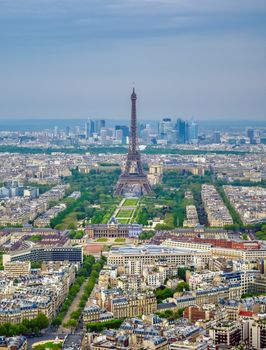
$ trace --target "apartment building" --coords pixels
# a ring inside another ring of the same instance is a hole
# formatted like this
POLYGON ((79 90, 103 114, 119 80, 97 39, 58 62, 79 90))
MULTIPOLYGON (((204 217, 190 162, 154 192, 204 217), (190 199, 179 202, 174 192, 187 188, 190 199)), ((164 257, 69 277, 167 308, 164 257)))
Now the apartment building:
POLYGON ((29 261, 19 262, 21 261, 16 262, 12 262, 10 261, 5 263, 4 269, 7 274, 7 277, 14 278, 21 276, 25 276, 30 274, 30 269, 31 265, 29 261))
MULTIPOLYGON (((240 245, 237 249, 232 249, 223 247, 213 246, 211 244, 192 241, 175 240, 171 239, 166 239, 162 244, 165 246, 174 248, 179 249, 192 249, 204 251, 207 253, 211 254, 212 257, 224 257, 229 259, 253 261, 251 260, 260 260, 266 258, 266 249, 244 249, 240 249, 240 245)), ((258 246, 254 246, 255 248, 258 246)))
POLYGON ((242 220, 246 224, 253 224, 265 220, 266 216, 266 190, 265 188, 253 186, 254 187, 234 186, 228 185, 224 186, 224 190, 231 203, 236 210, 239 214, 242 220))
POLYGON ((115 318, 134 317, 143 314, 150 314, 156 312, 157 308, 157 303, 155 295, 151 292, 147 292, 145 293, 141 293, 128 295, 124 297, 119 297, 111 299, 108 310, 112 312, 115 318))
POLYGON ((220 196, 217 191, 213 185, 209 185, 203 184, 202 187, 201 195, 204 208, 207 214, 208 220, 210 226, 222 227, 226 225, 230 225, 234 223, 231 216, 228 210, 220 196))
POLYGON ((262 314, 261 318, 260 316, 254 317, 254 319, 250 321, 250 329, 249 327, 250 332, 249 337, 250 335, 250 344, 254 349, 258 349, 258 350, 266 348, 266 319, 264 314, 264 318, 262 314))
POLYGON ((16 283, 12 283, 9 289, 8 278, 4 272, 0 281, 2 286, 6 286, 2 292, 0 303, 0 324, 8 322, 13 323, 19 323, 26 319, 35 319, 39 313, 45 314, 50 321, 54 318, 65 299, 69 290, 70 285, 73 283, 73 274, 75 269, 72 264, 62 264, 59 268, 58 266, 49 264, 51 266, 45 266, 45 269, 37 274, 17 276, 16 283))
POLYGON ((215 345, 224 345, 229 347, 238 346, 240 343, 242 339, 242 330, 241 323, 239 322, 232 322, 226 321, 228 322, 222 322, 218 324, 209 330, 209 332, 211 339, 213 339, 215 345))
POLYGON ((103 309, 97 305, 90 305, 92 306, 85 307, 85 308, 82 314, 83 325, 85 326, 87 323, 94 322, 102 322, 107 321, 114 318, 113 314, 103 309))
POLYGON ((199 223, 198 215, 197 213, 196 206, 194 205, 187 205, 186 208, 186 218, 183 223, 183 226, 186 227, 196 227, 199 223))

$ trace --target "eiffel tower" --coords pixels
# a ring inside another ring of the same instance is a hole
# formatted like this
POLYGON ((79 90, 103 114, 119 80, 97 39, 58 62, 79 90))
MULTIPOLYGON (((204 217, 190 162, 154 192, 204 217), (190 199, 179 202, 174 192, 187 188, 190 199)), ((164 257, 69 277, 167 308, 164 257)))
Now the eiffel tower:
POLYGON ((139 195, 147 194, 151 194, 152 190, 147 178, 146 174, 144 173, 141 161, 141 157, 140 153, 137 148, 137 127, 136 106, 136 102, 137 98, 134 87, 131 96, 131 118, 130 139, 129 146, 125 168, 123 172, 120 176, 114 192, 115 195, 120 195, 132 192, 132 195, 135 194, 135 188, 139 188, 139 195))

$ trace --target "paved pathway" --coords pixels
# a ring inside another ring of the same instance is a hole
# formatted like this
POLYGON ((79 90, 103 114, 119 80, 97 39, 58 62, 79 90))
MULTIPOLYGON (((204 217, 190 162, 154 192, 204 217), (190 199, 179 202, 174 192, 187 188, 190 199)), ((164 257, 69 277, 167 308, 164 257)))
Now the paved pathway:
POLYGON ((79 303, 85 288, 87 282, 89 278, 90 277, 86 278, 80 289, 67 312, 63 320, 61 325, 59 326, 58 331, 60 333, 64 333, 69 332, 69 329, 63 326, 63 325, 69 321, 71 317, 71 313, 77 309, 78 309, 79 303))
POLYGON ((125 199, 124 197, 116 208, 111 216, 111 220, 110 218, 111 221, 112 217, 116 217, 116 216, 123 205, 124 201, 125 203, 125 199))
POLYGON ((125 206, 124 204, 126 200, 126 198, 123 198, 111 216, 111 218, 117 216, 120 210, 130 210, 132 211, 130 217, 126 216, 127 217, 121 217, 117 218, 119 222, 119 219, 123 220, 127 220, 128 223, 131 223, 133 220, 135 213, 135 212, 139 205, 139 200, 136 205, 131 205, 125 206))

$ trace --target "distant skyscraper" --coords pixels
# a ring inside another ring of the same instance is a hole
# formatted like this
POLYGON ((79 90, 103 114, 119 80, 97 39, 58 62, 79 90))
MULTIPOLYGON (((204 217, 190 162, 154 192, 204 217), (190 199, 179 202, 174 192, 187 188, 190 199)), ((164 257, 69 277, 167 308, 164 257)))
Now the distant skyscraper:
POLYGON ((55 126, 54 129, 54 137, 57 137, 58 135, 58 126, 55 126))
POLYGON ((102 120, 94 120, 94 132, 97 132, 95 133, 100 134, 102 128, 103 130, 105 127, 105 120, 101 119, 102 120))
POLYGON ((70 128, 68 125, 66 128, 66 136, 69 137, 70 135, 70 128))
POLYGON ((129 127, 124 125, 116 125, 115 128, 115 130, 122 130, 123 134, 123 136, 127 137, 128 135, 129 137, 129 127))
POLYGON ((221 139, 220 132, 219 131, 215 131, 213 137, 213 142, 216 144, 220 144, 221 143, 221 139))
POLYGON ((192 121, 192 122, 188 124, 188 140, 186 140, 190 143, 197 143, 198 141, 198 124, 194 121, 192 121))
POLYGON ((116 140, 122 142, 120 143, 124 143, 123 140, 123 133, 122 129, 116 129, 115 132, 115 138, 116 140))
POLYGON ((75 136, 78 137, 80 133, 80 128, 77 124, 77 126, 75 126, 75 136))
POLYGON ((175 128, 176 132, 176 143, 181 144, 182 144, 186 143, 187 135, 188 134, 186 128, 187 130, 187 127, 186 122, 179 118, 180 119, 177 119, 175 128))
POLYGON ((249 138, 250 142, 250 144, 256 144, 255 131, 254 129, 250 128, 248 129, 247 130, 247 137, 249 138))
POLYGON ((92 136, 95 131, 95 121, 91 119, 88 119, 85 124, 85 133, 86 139, 87 139, 92 136))
POLYGON ((159 127, 159 132, 160 138, 165 139, 169 141, 171 138, 171 134, 173 129, 173 125, 171 119, 172 118, 163 118, 162 122, 160 122, 159 127))
POLYGON ((190 126, 189 122, 185 122, 185 143, 188 143, 189 141, 189 126, 190 126))
POLYGON ((105 129, 101 129, 100 133, 101 141, 104 143, 107 141, 108 131, 105 129))
MULTIPOLYGON (((116 125, 115 128, 115 133, 116 135, 117 131, 121 130, 122 134, 122 143, 124 144, 126 143, 126 139, 129 135, 129 127, 124 125, 116 125)), ((119 133, 118 133, 119 135, 121 134, 119 133)))
POLYGON ((151 139, 152 129, 150 124, 145 124, 145 128, 141 130, 140 134, 140 138, 143 143, 145 144, 149 144, 151 141, 151 139))

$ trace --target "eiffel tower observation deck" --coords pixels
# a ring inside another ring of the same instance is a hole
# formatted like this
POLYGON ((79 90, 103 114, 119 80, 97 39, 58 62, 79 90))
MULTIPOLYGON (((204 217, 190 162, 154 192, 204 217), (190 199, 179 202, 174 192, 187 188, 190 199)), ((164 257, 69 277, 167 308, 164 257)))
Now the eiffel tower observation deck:
POLYGON ((152 190, 146 175, 143 170, 141 159, 141 155, 138 149, 137 144, 137 127, 136 104, 137 98, 134 87, 131 96, 131 120, 130 137, 129 146, 125 168, 120 176, 117 184, 115 190, 115 195, 136 196, 136 195, 151 194, 152 190))

